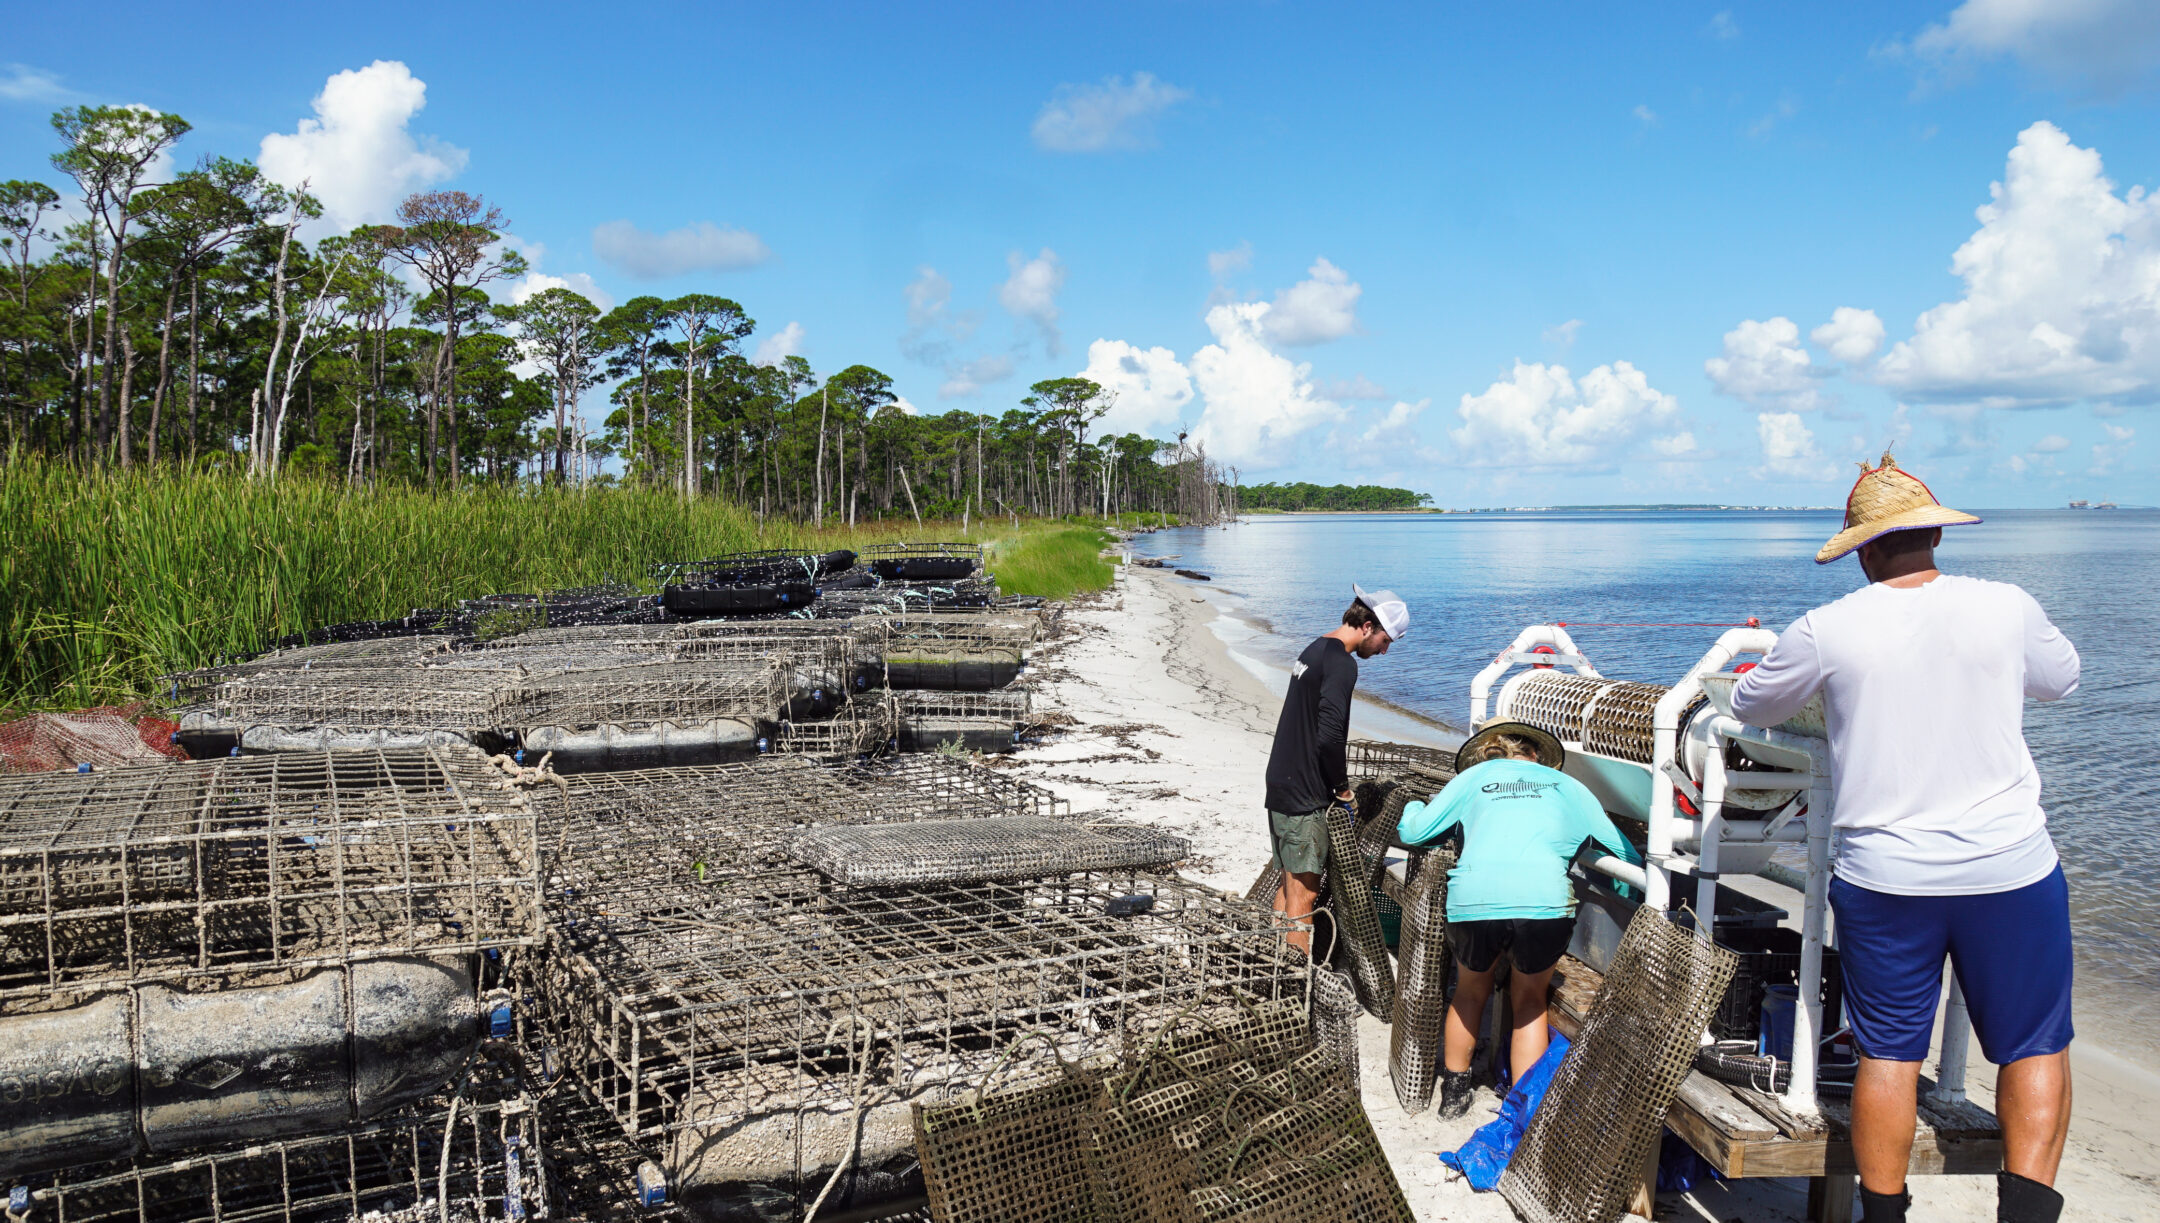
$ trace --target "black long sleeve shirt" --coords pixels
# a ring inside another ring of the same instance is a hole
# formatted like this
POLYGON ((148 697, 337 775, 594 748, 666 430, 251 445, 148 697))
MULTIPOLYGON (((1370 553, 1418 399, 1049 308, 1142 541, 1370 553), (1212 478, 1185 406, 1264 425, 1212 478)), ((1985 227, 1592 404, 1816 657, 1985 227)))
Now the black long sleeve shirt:
POLYGON ((1352 698, 1358 674, 1357 658, 1337 639, 1322 636, 1306 648, 1295 663, 1278 724, 1266 774, 1266 807, 1276 812, 1301 813, 1323 807, 1347 787, 1347 731, 1352 698))

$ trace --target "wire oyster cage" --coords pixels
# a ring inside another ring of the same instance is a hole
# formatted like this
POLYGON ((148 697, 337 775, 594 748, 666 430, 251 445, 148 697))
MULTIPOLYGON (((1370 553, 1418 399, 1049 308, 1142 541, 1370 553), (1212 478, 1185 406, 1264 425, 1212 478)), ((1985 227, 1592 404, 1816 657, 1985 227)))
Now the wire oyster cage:
POLYGON ((72 774, 0 777, 0 1001, 145 980, 177 981, 239 969, 327 965, 374 957, 469 952, 533 943, 540 930, 539 863, 535 813, 525 795, 500 787, 502 776, 471 748, 256 756, 72 774))
POLYGON ((1034 882, 804 892, 790 904, 674 906, 664 893, 653 906, 617 893, 607 911, 557 926, 539 982, 567 1063, 630 1136, 650 1141, 689 1130, 682 1143, 753 1117, 849 1105, 871 1079, 910 1099, 981 1079, 1022 1032, 1048 1032, 1067 1061, 1117 1048, 1127 1030, 1160 1023, 1203 995, 1231 989, 1257 1001, 1305 995, 1305 968, 1283 941, 1272 914, 1173 878, 1102 871, 1034 882))
POLYGON ((549 891, 559 908, 599 904, 619 889, 645 895, 663 884, 701 901, 778 889, 789 893, 818 886, 814 873, 791 860, 788 849, 798 834, 815 826, 1016 815, 1070 820, 1070 805, 1040 787, 952 757, 916 754, 847 765, 821 763, 803 756, 773 756, 747 763, 573 775, 531 791, 549 861, 549 891))
POLYGON ((949 582, 969 577, 981 569, 985 553, 980 545, 958 542, 925 542, 871 545, 861 549, 860 562, 882 580, 949 582))
POLYGON ((533 1100, 513 1084, 476 1074, 464 1090, 371 1122, 316 1135, 236 1145, 203 1152, 89 1165, 26 1179, 13 1189, 23 1209, 9 1217, 68 1223, 435 1223, 549 1217, 551 1201, 545 1135, 533 1100))

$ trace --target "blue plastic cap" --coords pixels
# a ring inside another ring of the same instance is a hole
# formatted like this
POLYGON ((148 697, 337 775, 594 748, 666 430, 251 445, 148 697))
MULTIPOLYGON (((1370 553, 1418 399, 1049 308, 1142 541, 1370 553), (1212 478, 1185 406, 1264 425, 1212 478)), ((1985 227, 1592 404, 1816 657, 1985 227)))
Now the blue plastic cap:
POLYGON ((760 753, 770 752, 770 739, 765 737, 760 737, 757 741, 757 748, 760 753))
POLYGON ((93 772, 93 765, 89 762, 80 762, 76 767, 77 774, 88 774, 93 772))
POLYGON ((180 741, 180 733, 176 731, 169 734, 169 744, 177 745, 180 741))
POLYGON ((491 1009, 489 1015, 489 1034, 492 1038, 501 1039, 510 1037, 514 1031, 514 1019, 512 1003, 502 1002, 491 1009))
POLYGON ((241 756, 242 751, 240 746, 236 745, 229 750, 229 756, 235 758, 241 756))
POLYGON ((514 761, 521 765, 525 762, 525 750, 519 747, 514 754, 514 761))

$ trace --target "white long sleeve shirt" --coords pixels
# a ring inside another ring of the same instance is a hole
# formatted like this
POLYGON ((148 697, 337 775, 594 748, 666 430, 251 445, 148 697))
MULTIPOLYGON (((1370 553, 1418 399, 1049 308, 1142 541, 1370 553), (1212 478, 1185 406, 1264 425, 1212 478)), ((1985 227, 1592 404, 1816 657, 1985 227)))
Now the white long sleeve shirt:
POLYGON ((2023 700, 2058 700, 2077 690, 2080 656, 2031 596, 2015 585, 1944 574, 1916 588, 1875 583, 1808 613, 1783 632, 1769 655, 1737 684, 1733 698, 1734 714, 1751 725, 1772 726, 1794 715, 1817 691, 1823 692, 1831 747, 1838 876, 1870 890, 1903 895, 1985 894, 2026 886, 2047 876, 2058 862, 2040 802, 2041 782, 2022 733, 2023 700))

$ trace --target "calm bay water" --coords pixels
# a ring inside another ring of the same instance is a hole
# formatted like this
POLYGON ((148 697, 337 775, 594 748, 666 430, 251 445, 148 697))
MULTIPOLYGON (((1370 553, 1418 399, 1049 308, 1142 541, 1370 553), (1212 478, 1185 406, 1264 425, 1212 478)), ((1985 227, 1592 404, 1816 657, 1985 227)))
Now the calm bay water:
MULTIPOLYGON (((1773 630, 1864 582, 1855 560, 1815 566, 1813 553, 1840 525, 1836 512, 1554 513, 1531 514, 1259 516, 1227 529, 1163 531, 1133 541, 1137 556, 1179 555, 1179 565, 1213 575, 1209 593, 1260 632, 1239 646, 1286 665, 1312 638, 1338 623, 1353 582, 1396 590, 1412 607, 1413 633, 1385 657, 1362 665, 1360 689, 1458 726, 1467 720, 1469 681, 1526 624, 1562 622, 1601 671, 1614 678, 1671 684, 1715 640, 1721 628, 1628 627, 1697 622, 1738 623, 1753 615, 1773 630)), ((1986 511, 1981 525, 1947 529, 1939 558, 1946 571, 2016 583, 2031 592, 2081 651, 2081 690, 2062 703, 2027 705, 2026 732, 2044 781, 2043 801, 2070 881, 2078 944, 2080 1028, 2109 1047, 2160 1069, 2160 1039, 2134 1021, 2160 994, 2160 713, 2160 511, 1986 511)))

